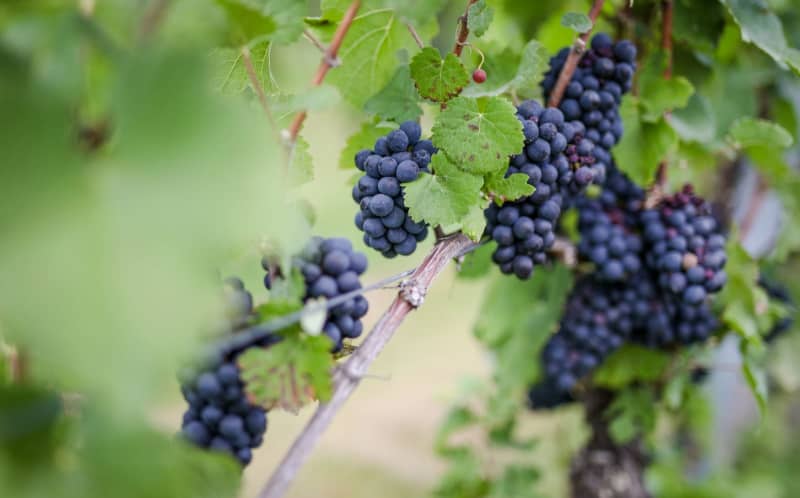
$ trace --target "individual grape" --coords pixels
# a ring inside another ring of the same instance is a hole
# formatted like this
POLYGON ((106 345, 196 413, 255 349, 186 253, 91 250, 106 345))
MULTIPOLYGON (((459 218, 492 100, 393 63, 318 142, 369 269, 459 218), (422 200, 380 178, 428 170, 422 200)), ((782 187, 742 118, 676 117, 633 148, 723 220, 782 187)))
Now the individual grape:
POLYGON ((403 184, 416 180, 421 172, 430 172, 428 168, 431 156, 437 151, 429 140, 421 140, 421 129, 418 123, 410 120, 401 124, 399 128, 378 139, 373 150, 363 150, 357 153, 354 159, 357 168, 366 173, 358 181, 353 190, 353 200, 360 205, 360 212, 356 215, 355 223, 358 229, 364 232, 364 243, 390 259, 398 254, 407 255, 413 252, 417 244, 427 237, 427 225, 415 222, 410 216, 403 197, 403 184), (416 231, 407 230, 405 226, 412 226, 416 231), (391 238, 387 233, 391 230, 391 238))
MULTIPOLYGON (((366 270, 367 264, 366 257, 361 253, 355 252, 349 240, 342 238, 333 238, 325 239, 316 236, 307 245, 302 254, 292 262, 304 277, 306 292, 305 300, 321 296, 332 299, 360 288, 359 276, 366 270)), ((329 310, 323 330, 333 342, 332 352, 341 351, 343 338, 354 338, 359 336, 362 329, 360 320, 368 311, 367 301, 361 296, 355 296, 329 310)), ((407 236, 397 247, 407 251, 406 239, 412 239, 416 248, 416 238, 407 236)), ((374 218, 366 221, 376 220, 377 224, 385 231, 384 225, 374 218)), ((365 232, 369 235, 371 228, 367 227, 365 221, 365 232)))

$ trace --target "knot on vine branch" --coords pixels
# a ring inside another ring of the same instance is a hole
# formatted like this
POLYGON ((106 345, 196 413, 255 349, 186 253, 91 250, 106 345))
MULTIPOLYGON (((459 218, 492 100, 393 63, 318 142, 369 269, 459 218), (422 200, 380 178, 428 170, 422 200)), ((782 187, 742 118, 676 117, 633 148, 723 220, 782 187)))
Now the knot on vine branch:
POLYGON ((425 296, 425 290, 417 285, 416 280, 403 280, 400 285, 400 295, 402 299, 412 306, 412 308, 417 308, 423 304, 425 296))

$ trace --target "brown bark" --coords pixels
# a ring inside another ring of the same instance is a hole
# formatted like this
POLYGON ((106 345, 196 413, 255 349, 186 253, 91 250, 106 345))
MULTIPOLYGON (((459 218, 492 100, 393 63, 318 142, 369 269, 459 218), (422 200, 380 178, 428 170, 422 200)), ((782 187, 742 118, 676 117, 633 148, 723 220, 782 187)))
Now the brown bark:
POLYGON ((613 400, 613 393, 603 390, 592 390, 587 393, 584 401, 587 421, 592 431, 591 438, 573 459, 570 472, 571 498, 651 498, 644 484, 644 472, 648 462, 639 439, 620 446, 614 442, 609 433, 608 420, 604 414, 613 400))

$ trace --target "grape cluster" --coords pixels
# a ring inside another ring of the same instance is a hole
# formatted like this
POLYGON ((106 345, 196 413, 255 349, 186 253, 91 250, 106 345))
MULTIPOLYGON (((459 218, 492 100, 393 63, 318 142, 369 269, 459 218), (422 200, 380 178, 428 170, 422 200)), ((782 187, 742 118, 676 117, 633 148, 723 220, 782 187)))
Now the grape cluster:
POLYGON ((521 153, 511 157, 506 176, 519 173, 527 175, 528 183, 536 188, 532 194, 516 201, 506 202, 502 207, 492 203, 485 211, 487 223, 486 233, 499 245, 493 255, 493 261, 498 264, 503 273, 514 274, 522 280, 531 276, 535 265, 543 264, 546 260, 546 252, 555 242, 555 229, 563 207, 563 192, 578 193, 604 173, 605 166, 597 162, 591 154, 594 146, 591 141, 582 137, 579 124, 566 123, 560 110, 553 108, 544 108, 532 99, 517 106, 517 116, 522 124, 525 144, 521 153))
POLYGON ((187 440, 200 447, 231 454, 243 465, 247 465, 251 461, 253 449, 261 445, 267 425, 266 410, 248 402, 238 368, 234 361, 228 360, 208 367, 196 375, 184 380, 182 392, 189 406, 183 417, 182 434, 187 440))
POLYGON ((372 150, 362 150, 355 155, 355 164, 358 169, 365 172, 353 188, 352 197, 361 207, 354 220, 359 230, 364 231, 364 243, 389 258, 399 255, 410 255, 415 251, 417 244, 427 237, 428 229, 426 224, 413 221, 404 202, 402 184, 415 180, 421 171, 430 172, 428 166, 436 149, 430 140, 421 140, 421 128, 416 122, 407 121, 384 137, 378 138, 372 150))
POLYGON ((694 195, 692 187, 688 184, 680 192, 664 199, 657 207, 643 211, 640 218, 645 242, 645 263, 654 274, 661 288, 681 300, 681 305, 675 304, 685 314, 689 310, 683 305, 702 306, 708 295, 719 291, 728 279, 723 268, 726 262, 725 238, 720 231, 707 203, 701 198, 694 195))
MULTIPOLYGON (((243 465, 247 465, 252 457, 252 450, 262 443, 267 423, 265 410, 248 402, 235 358, 249 346, 268 347, 281 340, 277 335, 267 335, 254 343, 228 350, 212 352, 199 368, 186 368, 180 373, 181 391, 189 406, 183 415, 181 435, 188 441, 200 447, 231 454, 243 465)), ((226 317, 231 321, 233 330, 242 327, 252 314, 253 298, 238 278, 227 278, 224 283, 226 317)))
MULTIPOLYGON (((355 252, 349 240, 342 238, 326 238, 314 237, 307 245, 302 254, 295 259, 294 264, 302 273, 306 288, 305 300, 322 297, 331 299, 361 288, 359 276, 367 269, 367 258, 363 253, 355 252)), ((363 329, 361 318, 368 312, 368 303, 364 295, 357 295, 331 308, 324 324, 323 331, 334 343, 332 351, 337 353, 342 347, 343 339, 359 337, 363 329)))
MULTIPOLYGON (((582 56, 565 92, 559 107, 567 120, 581 122, 585 127, 585 136, 599 147, 595 148, 594 155, 600 161, 606 164, 610 163, 610 149, 620 140, 622 133, 622 121, 618 110, 622 95, 630 91, 636 66, 636 47, 632 42, 625 40, 614 43, 606 33, 599 33, 592 38, 589 49, 582 56)), ((542 82, 545 98, 549 98, 571 49, 565 47, 550 60, 550 66, 542 82)))
POLYGON ((593 274, 587 274, 576 283, 567 301, 557 333, 551 337, 543 349, 541 355, 543 380, 531 389, 529 400, 533 408, 551 408, 572 400, 571 391, 579 380, 593 371, 610 354, 621 346, 633 331, 632 311, 629 298, 621 287, 610 284, 593 274))

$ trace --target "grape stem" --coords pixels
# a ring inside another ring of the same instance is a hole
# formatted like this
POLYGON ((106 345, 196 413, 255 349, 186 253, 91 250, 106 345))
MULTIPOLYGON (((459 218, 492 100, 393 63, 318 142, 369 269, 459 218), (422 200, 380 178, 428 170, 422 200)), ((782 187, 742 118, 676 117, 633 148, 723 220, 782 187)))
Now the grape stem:
POLYGON ((458 57, 460 57, 464 46, 466 43, 469 33, 468 21, 469 9, 478 0, 468 0, 467 6, 464 14, 460 16, 458 22, 459 22, 457 31, 456 40, 453 50, 453 53, 458 57))
MULTIPOLYGON (((579 35, 575 41, 562 69, 560 74, 547 103, 548 107, 557 107, 560 103, 563 97, 565 90, 571 79, 577 67, 578 63, 586 48, 587 43, 592 31, 592 26, 587 31, 579 35)), ((595 0, 589 12, 589 17, 593 26, 596 21, 603 6, 604 0, 595 0)))
POLYGON ((319 405, 316 411, 263 488, 258 494, 258 498, 281 498, 294 478, 335 416, 359 384, 369 367, 386 345, 405 318, 416 306, 407 296, 411 294, 424 296, 435 278, 445 269, 449 262, 475 245, 468 237, 460 233, 439 241, 411 275, 403 289, 375 325, 364 341, 359 347, 333 375, 333 393, 330 400, 319 405))
POLYGON ((414 27, 411 23, 406 23, 407 28, 412 37, 420 49, 423 49, 425 46, 423 41, 418 33, 414 27))
MULTIPOLYGON (((319 86, 324 80, 329 70, 336 65, 338 58, 338 52, 349 29, 361 5, 361 0, 353 0, 349 6, 337 28, 329 47, 324 52, 320 65, 312 81, 312 86, 319 86)), ((295 116, 288 129, 288 140, 291 145, 296 141, 307 115, 307 110, 301 110, 295 116)))
MULTIPOLYGON (((672 75, 673 56, 672 41, 673 13, 673 0, 662 0, 661 4, 662 14, 662 33, 661 46, 666 58, 663 76, 666 79, 670 79, 672 75)), ((652 204, 657 203, 655 197, 660 199, 665 193, 667 182, 667 164, 666 160, 662 160, 658 166, 653 187, 648 194, 648 204, 652 204)), ((665 113, 665 118, 669 118, 670 112, 668 109, 665 113)))

